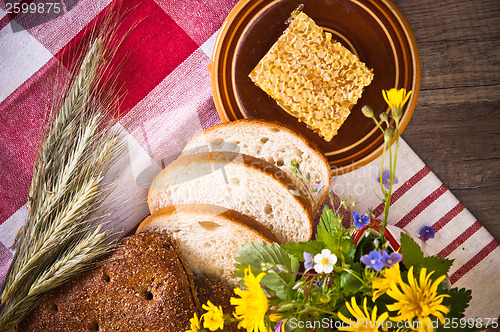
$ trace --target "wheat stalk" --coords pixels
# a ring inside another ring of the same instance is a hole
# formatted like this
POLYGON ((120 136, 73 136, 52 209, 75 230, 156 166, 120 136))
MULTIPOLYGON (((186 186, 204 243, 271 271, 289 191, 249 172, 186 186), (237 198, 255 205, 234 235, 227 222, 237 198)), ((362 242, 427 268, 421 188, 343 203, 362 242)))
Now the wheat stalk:
POLYGON ((58 259, 52 266, 37 277, 33 282, 27 295, 17 301, 13 301, 12 309, 0 318, 0 326, 2 326, 4 331, 8 331, 14 327, 37 302, 46 291, 62 285, 73 278, 76 275, 92 267, 92 263, 110 251, 112 247, 103 244, 110 235, 109 231, 100 233, 101 227, 97 227, 94 231, 87 234, 72 247, 62 255, 58 259))
POLYGON ((123 144, 119 135, 115 133, 110 133, 104 122, 105 117, 116 104, 108 95, 101 95, 96 87, 102 78, 98 76, 108 67, 102 59, 105 52, 104 41, 100 36, 92 42, 71 84, 50 128, 46 133, 40 148, 28 197, 28 215, 27 222, 20 233, 17 248, 2 289, 1 300, 3 308, 0 318, 0 331, 9 331, 33 308, 44 293, 61 285, 95 264, 96 259, 107 253, 115 247, 110 232, 101 232, 101 224, 106 216, 100 209, 104 200, 109 193, 103 184, 103 177, 123 149, 123 144))

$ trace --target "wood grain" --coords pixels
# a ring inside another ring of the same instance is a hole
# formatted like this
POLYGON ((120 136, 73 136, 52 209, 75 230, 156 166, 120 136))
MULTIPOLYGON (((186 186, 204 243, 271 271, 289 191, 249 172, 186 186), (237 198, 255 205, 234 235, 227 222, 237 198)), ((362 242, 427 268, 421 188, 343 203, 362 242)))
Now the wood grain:
POLYGON ((500 0, 477 0, 473 1, 451 0, 446 1, 424 0, 393 0, 406 17, 416 37, 421 59, 421 89, 417 106, 403 137, 414 150, 430 168, 469 210, 490 232, 496 239, 500 239, 500 38, 500 0))

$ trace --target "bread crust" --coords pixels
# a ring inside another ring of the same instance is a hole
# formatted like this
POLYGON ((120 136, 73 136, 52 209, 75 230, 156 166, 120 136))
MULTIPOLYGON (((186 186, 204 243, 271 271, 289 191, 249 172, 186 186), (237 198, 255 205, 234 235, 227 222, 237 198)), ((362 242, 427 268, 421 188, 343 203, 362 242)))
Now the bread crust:
POLYGON ((330 169, 329 163, 327 158, 321 151, 318 146, 314 142, 309 140, 302 134, 297 132, 290 127, 284 124, 257 118, 248 118, 246 119, 240 119, 229 122, 225 122, 217 124, 202 131, 195 135, 186 145, 183 151, 187 149, 191 144, 191 142, 198 140, 202 136, 207 133, 214 132, 219 129, 225 127, 232 126, 236 127, 253 126, 260 127, 258 126, 263 126, 280 130, 284 131, 288 133, 293 136, 295 136, 305 144, 320 158, 321 158, 326 168, 330 169))
MULTIPOLYGON (((219 279, 199 277, 195 279, 195 284, 196 290, 201 304, 205 304, 209 301, 216 306, 220 306, 225 314, 229 314, 234 312, 234 307, 230 303, 230 298, 236 295, 222 282, 219 279)), ((225 324, 223 331, 228 332, 245 331, 237 328, 238 322, 234 322, 230 324, 225 324)))
POLYGON ((314 212, 310 201, 302 196, 296 196, 291 193, 290 190, 298 191, 298 189, 290 178, 286 174, 283 170, 263 160, 248 155, 230 152, 203 152, 198 154, 188 155, 182 155, 170 164, 164 169, 160 173, 153 181, 150 189, 148 193, 148 205, 151 213, 154 213, 153 201, 153 197, 167 185, 167 174, 169 170, 178 167, 188 167, 193 164, 198 163, 210 163, 212 166, 216 163, 223 164, 238 163, 244 167, 251 170, 260 172, 264 174, 281 186, 291 200, 295 200, 308 218, 308 238, 311 238, 313 230, 313 224, 314 212))
POLYGON ((182 205, 169 206, 159 209, 154 212, 140 223, 136 231, 136 233, 144 232, 150 229, 150 224, 154 222, 156 218, 168 217, 168 216, 177 214, 181 216, 185 213, 196 214, 200 214, 200 220, 202 220, 204 216, 217 216, 221 218, 226 219, 230 222, 234 223, 246 229, 247 232, 252 233, 268 242, 279 242, 275 235, 266 227, 253 218, 231 209, 228 209, 209 204, 180 204, 182 205))
POLYGON ((166 234, 149 232, 134 235, 124 238, 116 250, 105 260, 103 265, 87 272, 46 294, 30 315, 17 326, 17 331, 165 331, 173 332, 184 331, 189 328, 189 320, 195 312, 201 313, 193 276, 189 270, 178 246, 172 238, 166 234))
MULTIPOLYGON (((322 153, 317 144, 310 140, 300 133, 297 132, 290 127, 284 124, 257 118, 249 118, 245 119, 239 119, 234 121, 221 123, 208 128, 195 135, 186 145, 183 150, 183 152, 191 147, 191 145, 205 135, 212 133, 224 128, 232 127, 244 129, 246 126, 261 127, 267 127, 283 131, 293 136, 307 146, 322 162, 323 169, 321 173, 325 172, 327 174, 328 182, 324 184, 326 188, 330 189, 331 183, 331 178, 332 174, 330 165, 324 153, 322 153)), ((328 194, 328 190, 325 190, 319 197, 318 202, 323 202, 328 194)))

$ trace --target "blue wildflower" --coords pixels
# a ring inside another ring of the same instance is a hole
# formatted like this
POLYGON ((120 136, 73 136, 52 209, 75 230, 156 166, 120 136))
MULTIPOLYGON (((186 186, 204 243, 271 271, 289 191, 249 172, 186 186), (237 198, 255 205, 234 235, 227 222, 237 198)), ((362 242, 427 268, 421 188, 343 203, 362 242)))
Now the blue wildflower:
POLYGON ((312 254, 307 252, 304 252, 303 255, 304 261, 305 259, 304 266, 305 270, 307 271, 313 268, 314 264, 314 259, 312 254))
MULTIPOLYGON (((388 170, 384 170, 382 176, 382 183, 387 190, 390 188, 390 173, 388 170)), ((395 175, 394 179, 394 183, 392 184, 396 184, 398 183, 398 179, 395 175)), ((380 182, 380 178, 378 178, 379 180, 380 182)))
POLYGON ((323 189, 325 185, 323 181, 322 181, 320 182, 319 182, 317 186, 313 189, 314 195, 316 195, 323 189))
POLYGON ((381 271, 384 266, 384 264, 382 260, 382 253, 376 250, 372 250, 369 254, 361 256, 361 262, 367 266, 368 267, 375 269, 377 271, 381 271))
POLYGON ((355 212, 352 213, 353 219, 354 220, 353 222, 354 226, 358 229, 362 229, 365 226, 369 224, 370 218, 368 215, 364 214, 365 215, 360 215, 359 213, 355 212))
POLYGON ((396 264, 400 262, 402 258, 402 254, 393 252, 394 253, 389 254, 384 250, 382 253, 382 261, 385 267, 391 268, 392 267, 396 264))
POLYGON ((424 241, 424 242, 435 237, 435 230, 430 226, 425 226, 421 228, 419 232, 420 238, 420 239, 424 241))
POLYGON ((317 290, 321 289, 321 286, 322 288, 324 282, 322 281, 316 281, 315 284, 317 290))

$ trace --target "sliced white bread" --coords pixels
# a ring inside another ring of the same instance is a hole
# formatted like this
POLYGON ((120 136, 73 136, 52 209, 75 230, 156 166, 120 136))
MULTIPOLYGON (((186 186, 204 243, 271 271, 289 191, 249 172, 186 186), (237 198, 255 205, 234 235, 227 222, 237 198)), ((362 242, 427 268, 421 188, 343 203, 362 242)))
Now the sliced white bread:
POLYGON ((300 194, 311 199, 313 211, 316 213, 329 190, 331 182, 330 167, 328 161, 322 152, 312 143, 289 127, 274 122, 258 119, 243 119, 213 126, 199 133, 190 140, 183 150, 183 155, 194 154, 206 151, 226 151, 237 152, 265 160, 283 170, 293 180, 295 185, 300 189, 300 194), (309 173, 311 177, 310 189, 314 189, 318 183, 323 183, 324 187, 319 191, 314 199, 310 198, 304 185, 298 177, 292 173, 292 168, 291 164, 294 160, 300 164, 300 169, 304 176, 309 173))
POLYGON ((293 183, 281 169, 260 159, 245 155, 226 152, 217 152, 213 153, 201 153, 193 155, 181 156, 165 168, 153 181, 148 194, 148 203, 151 213, 166 206, 182 204, 211 204, 231 209, 252 217, 269 229, 275 234, 279 242, 283 243, 305 241, 309 240, 312 234, 312 226, 311 211, 308 200, 293 195, 290 190, 298 190, 293 183))
POLYGON ((197 204, 195 205, 180 205, 166 207, 156 211, 141 223, 136 232, 139 233, 148 231, 165 232, 171 235, 179 245, 191 271, 198 275, 220 278, 233 287, 237 286, 238 280, 234 272, 234 259, 237 249, 245 243, 268 241, 266 242, 276 242, 276 237, 266 228, 252 218, 235 211, 212 205, 197 204))

